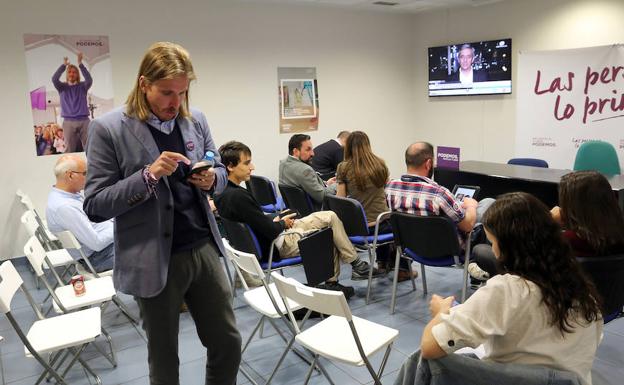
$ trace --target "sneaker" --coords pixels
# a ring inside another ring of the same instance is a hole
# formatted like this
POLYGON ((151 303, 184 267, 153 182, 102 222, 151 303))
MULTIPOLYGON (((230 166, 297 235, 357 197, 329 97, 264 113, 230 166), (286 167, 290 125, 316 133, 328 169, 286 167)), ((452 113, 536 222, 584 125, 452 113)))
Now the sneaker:
MULTIPOLYGON (((352 267, 352 273, 351 280, 363 280, 368 279, 370 266, 369 264, 361 259, 357 259, 357 260, 351 263, 352 267)), ((376 268, 373 268, 373 275, 372 273, 373 278, 383 275, 381 271, 376 268)))
MULTIPOLYGON (((253 288, 262 286, 262 282, 263 281, 258 278, 253 276, 249 273, 243 270, 241 270, 241 272, 246 283, 249 288, 253 288)), ((243 287, 238 275, 236 275, 235 280, 235 288, 239 289, 243 287)))
POLYGON ((317 285, 317 288, 328 290, 338 291, 342 291, 344 293, 345 297, 347 300, 351 298, 354 294, 355 291, 353 287, 348 286, 344 286, 339 283, 335 281, 327 281, 327 282, 317 285))
POLYGON ((475 279, 480 281, 484 281, 490 278, 489 273, 481 269, 476 262, 470 262, 467 269, 471 277, 475 279))

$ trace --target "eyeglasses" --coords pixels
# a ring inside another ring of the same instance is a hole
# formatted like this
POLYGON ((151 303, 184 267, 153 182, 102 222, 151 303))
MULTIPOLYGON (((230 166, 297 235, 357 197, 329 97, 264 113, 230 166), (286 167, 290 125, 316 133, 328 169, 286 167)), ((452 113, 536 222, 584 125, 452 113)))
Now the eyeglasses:
POLYGON ((74 173, 81 174, 81 175, 86 177, 87 173, 87 171, 69 171, 70 173, 74 173))

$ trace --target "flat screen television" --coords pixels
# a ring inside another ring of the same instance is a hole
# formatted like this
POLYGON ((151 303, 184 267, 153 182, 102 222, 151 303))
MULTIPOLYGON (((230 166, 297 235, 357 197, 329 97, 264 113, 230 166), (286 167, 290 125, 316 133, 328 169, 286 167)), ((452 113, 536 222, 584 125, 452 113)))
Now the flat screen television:
POLYGON ((511 93, 511 39, 501 39, 497 40, 464 43, 428 48, 428 54, 429 66, 428 70, 429 78, 428 88, 430 96, 473 95, 496 94, 506 94, 511 93))

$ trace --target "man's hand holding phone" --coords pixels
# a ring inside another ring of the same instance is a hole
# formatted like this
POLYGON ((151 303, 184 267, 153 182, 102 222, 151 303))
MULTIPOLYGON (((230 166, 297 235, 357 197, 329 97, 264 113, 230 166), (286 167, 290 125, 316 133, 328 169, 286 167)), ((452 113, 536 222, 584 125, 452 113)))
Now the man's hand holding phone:
POLYGON ((291 229, 294 224, 295 219, 293 219, 297 216, 297 212, 291 212, 284 215, 281 215, 274 217, 273 221, 276 222, 283 221, 286 229, 291 229))
POLYGON ((157 159, 149 166, 148 170, 153 177, 157 180, 164 176, 169 176, 173 174, 176 170, 180 161, 188 165, 192 162, 185 156, 177 152, 163 151, 157 159))

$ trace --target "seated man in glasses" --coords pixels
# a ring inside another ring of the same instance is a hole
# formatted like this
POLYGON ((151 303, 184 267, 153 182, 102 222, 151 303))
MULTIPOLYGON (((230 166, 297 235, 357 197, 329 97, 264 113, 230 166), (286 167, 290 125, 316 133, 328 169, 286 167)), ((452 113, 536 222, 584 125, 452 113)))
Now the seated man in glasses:
MULTIPOLYGON (((46 212, 46 217, 48 228, 51 232, 56 233, 69 230, 76 238, 80 242, 83 253, 88 257, 91 264, 98 273, 113 269, 114 259, 114 237, 113 232, 114 224, 112 219, 98 223, 90 221, 83 209, 84 198, 82 194, 85 185, 87 169, 86 161, 80 156, 73 154, 68 154, 60 157, 55 164, 54 171, 56 178, 56 182, 49 194, 46 212)), ((81 257, 77 250, 68 250, 76 260, 81 257)), ((79 260, 84 265, 85 261, 79 260)))

